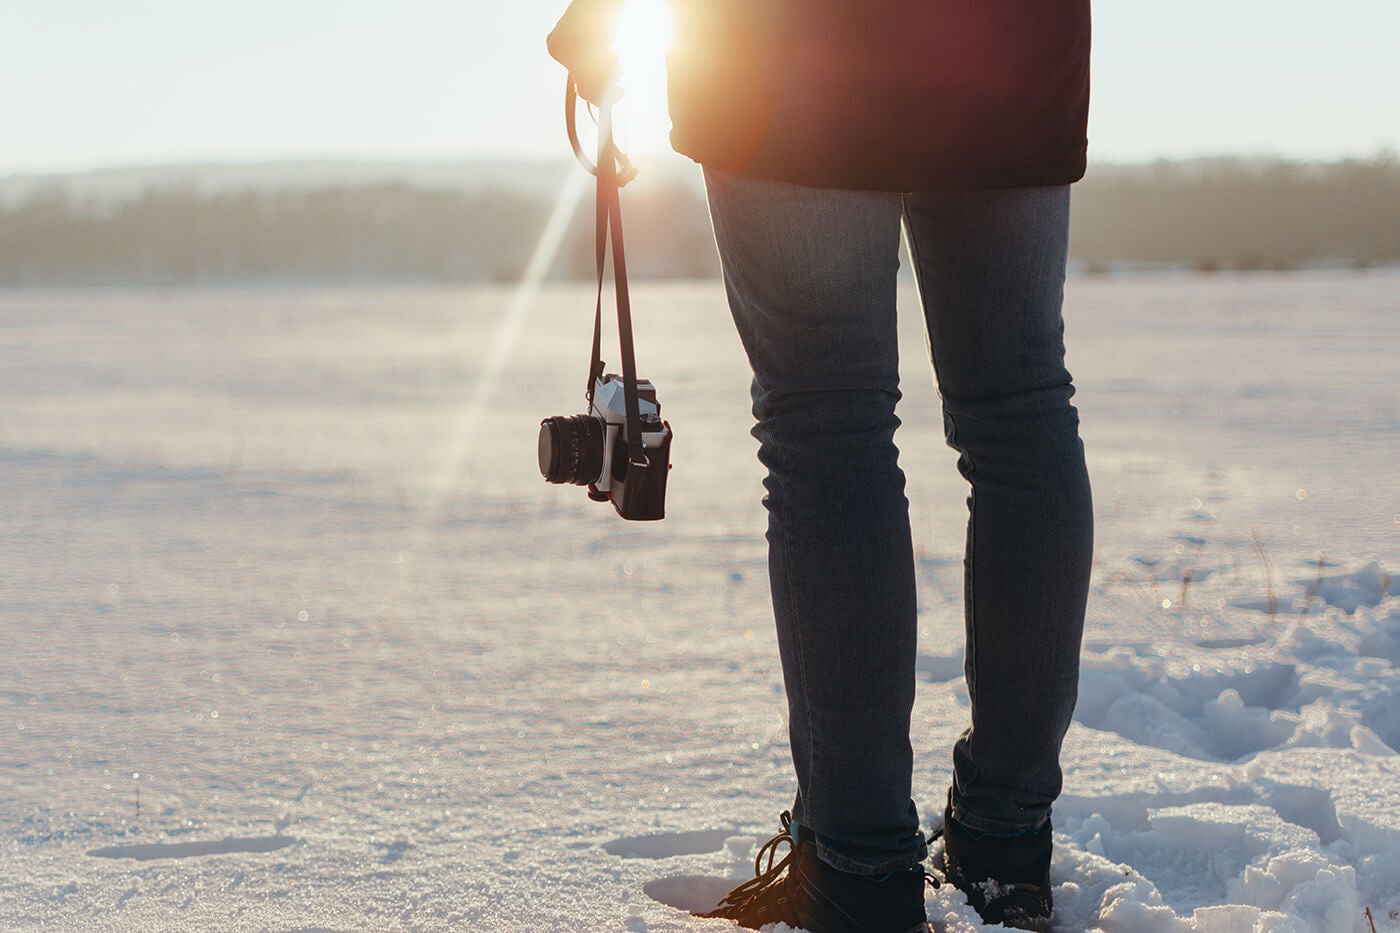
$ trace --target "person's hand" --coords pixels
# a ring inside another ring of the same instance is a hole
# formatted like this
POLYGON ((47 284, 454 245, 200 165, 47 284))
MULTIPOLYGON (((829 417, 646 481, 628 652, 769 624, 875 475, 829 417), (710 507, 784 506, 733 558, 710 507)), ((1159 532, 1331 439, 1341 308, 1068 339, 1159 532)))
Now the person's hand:
POLYGON ((566 68, 580 96, 590 103, 598 105, 616 100, 622 94, 618 85, 621 67, 612 46, 614 22, 623 0, 573 0, 546 40, 549 54, 566 68))

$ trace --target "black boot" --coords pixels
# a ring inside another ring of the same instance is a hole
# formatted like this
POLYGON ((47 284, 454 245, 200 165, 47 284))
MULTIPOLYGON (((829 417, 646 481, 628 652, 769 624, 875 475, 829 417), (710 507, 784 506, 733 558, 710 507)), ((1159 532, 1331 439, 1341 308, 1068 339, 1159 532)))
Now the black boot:
POLYGON ((814 933, 929 933, 924 903, 925 872, 918 866, 877 876, 856 875, 833 869, 818 858, 811 833, 801 826, 793 837, 789 812, 782 813, 783 831, 762 846, 755 861, 755 877, 733 889, 715 910, 701 916, 734 920, 742 927, 753 929, 779 922, 814 933), (776 859, 778 848, 785 843, 790 848, 780 860, 776 859))
POLYGON ((944 839, 943 864, 946 881, 965 893, 969 903, 986 923, 1033 931, 1049 931, 1053 906, 1049 872, 1052 849, 1052 830, 1048 819, 1039 829, 1011 837, 1001 837, 970 831, 955 821, 949 810, 945 810, 943 829, 938 832, 944 839))

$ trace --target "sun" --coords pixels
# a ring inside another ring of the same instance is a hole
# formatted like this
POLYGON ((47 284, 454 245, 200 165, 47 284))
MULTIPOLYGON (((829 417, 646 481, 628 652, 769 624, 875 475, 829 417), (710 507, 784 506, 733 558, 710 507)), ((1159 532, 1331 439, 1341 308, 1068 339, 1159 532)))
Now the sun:
POLYGON ((666 149, 669 124, 666 102, 666 56, 672 42, 673 22, 667 0, 628 0, 619 15, 614 38, 614 47, 622 68, 622 85, 625 93, 616 110, 617 135, 624 148, 637 152, 653 152, 666 149))

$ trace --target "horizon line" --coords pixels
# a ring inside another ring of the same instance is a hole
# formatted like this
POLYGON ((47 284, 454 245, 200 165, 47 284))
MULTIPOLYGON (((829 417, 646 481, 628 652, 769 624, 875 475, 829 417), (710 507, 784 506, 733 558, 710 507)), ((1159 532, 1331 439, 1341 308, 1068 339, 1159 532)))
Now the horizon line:
MULTIPOLYGON (((555 156, 540 155, 472 154, 429 156, 406 156, 359 154, 317 155, 293 155, 239 158, 197 157, 156 160, 117 161, 78 166, 0 168, 0 182, 29 178, 72 177, 110 173, 181 170, 205 170, 329 166, 360 167, 449 167, 479 165, 494 165, 506 168, 552 167, 574 163, 573 157, 566 152, 555 156)), ((1271 151, 1247 151, 1124 157, 1090 157, 1088 165, 1125 168, 1210 162, 1248 162, 1305 165, 1342 164, 1352 162, 1383 162, 1400 160, 1400 149, 1389 145, 1379 145, 1368 152, 1320 156, 1271 151)), ((646 154, 642 158, 680 165, 694 163, 689 158, 670 151, 646 154)))

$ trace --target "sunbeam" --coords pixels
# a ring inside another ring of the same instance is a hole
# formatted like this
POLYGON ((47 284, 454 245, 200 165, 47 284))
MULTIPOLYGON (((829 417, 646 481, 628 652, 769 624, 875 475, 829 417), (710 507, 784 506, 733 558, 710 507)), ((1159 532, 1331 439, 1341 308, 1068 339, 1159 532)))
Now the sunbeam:
POLYGON ((502 320, 490 352, 455 429, 450 434, 437 478, 431 485, 425 508, 425 521, 430 522, 454 488, 458 478, 469 457, 469 445, 478 434, 482 418, 493 397, 494 389, 510 361, 515 347, 533 309, 543 281, 558 253, 580 200, 589 188, 590 176, 579 168, 574 168, 568 175, 502 320))

